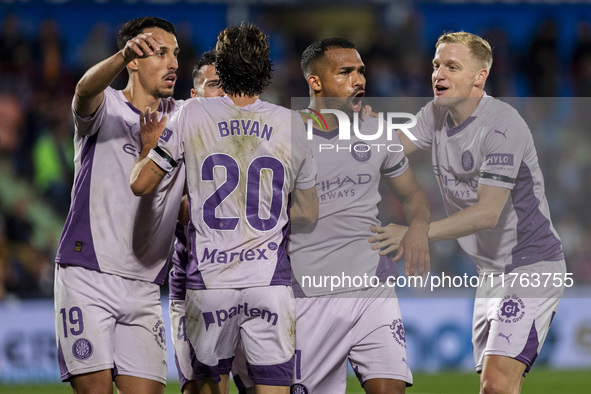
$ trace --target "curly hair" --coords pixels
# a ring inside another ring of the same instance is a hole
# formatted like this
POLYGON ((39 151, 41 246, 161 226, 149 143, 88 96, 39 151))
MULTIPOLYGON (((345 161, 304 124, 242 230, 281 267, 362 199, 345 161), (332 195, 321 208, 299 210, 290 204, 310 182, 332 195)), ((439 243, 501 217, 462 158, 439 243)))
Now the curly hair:
POLYGON ((301 62, 301 69, 305 77, 308 77, 311 73, 312 65, 318 60, 322 58, 329 49, 356 49, 355 44, 352 42, 344 38, 327 38, 315 42, 308 46, 303 52, 301 62))
POLYGON ((152 16, 148 16, 131 20, 125 23, 119 31, 117 37, 117 45, 119 50, 123 49, 128 41, 144 31, 146 28, 159 28, 176 36, 176 29, 172 23, 164 19, 152 16))
POLYGON ((257 27, 251 24, 243 23, 239 26, 231 26, 222 31, 219 35, 215 49, 216 57, 216 68, 219 76, 222 89, 229 95, 238 95, 255 96, 261 94, 269 84, 272 76, 272 64, 270 58, 270 50, 267 36, 257 27))

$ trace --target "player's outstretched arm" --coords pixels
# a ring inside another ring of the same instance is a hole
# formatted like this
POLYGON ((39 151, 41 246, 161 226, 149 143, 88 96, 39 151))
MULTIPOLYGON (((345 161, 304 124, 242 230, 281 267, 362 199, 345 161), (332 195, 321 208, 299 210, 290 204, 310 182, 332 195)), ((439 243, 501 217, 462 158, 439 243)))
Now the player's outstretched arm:
POLYGON ((418 275, 422 276, 424 272, 430 272, 430 263, 428 237, 430 214, 430 204, 426 194, 418 183, 410 167, 401 175, 394 178, 385 178, 386 182, 402 204, 405 217, 409 224, 409 228, 392 224, 382 227, 375 226, 370 229, 377 234, 368 239, 373 243, 372 249, 376 250, 380 249, 380 254, 384 255, 398 249, 398 253, 394 256, 394 260, 399 260, 404 254, 405 258, 405 275, 414 275, 418 269, 418 275))
POLYGON ((127 42, 124 48, 112 56, 104 60, 92 67, 85 73, 77 84, 75 92, 74 103, 74 108, 79 116, 84 117, 92 115, 100 105, 103 99, 104 91, 113 81, 122 70, 132 61, 137 58, 144 58, 153 55, 160 47, 164 42, 158 33, 142 33, 127 42))
POLYGON ((459 238, 479 231, 489 229, 495 227, 498 221, 510 193, 510 189, 501 187, 479 184, 477 191, 478 203, 454 214, 444 219, 433 222, 430 227, 429 234, 429 240, 434 241, 459 238))
POLYGON ((298 189, 294 189, 292 203, 290 210, 290 219, 293 224, 305 225, 314 223, 318 218, 319 211, 318 200, 316 189, 315 185, 314 187, 304 190, 298 189))
POLYGON ((163 115, 162 120, 158 121, 158 111, 152 112, 150 108, 146 108, 145 112, 140 114, 140 132, 142 143, 142 149, 139 157, 133 167, 130 179, 130 185, 133 192, 136 196, 146 195, 152 192, 162 180, 166 173, 153 161, 147 156, 151 149, 157 146, 158 140, 166 125, 167 117, 163 115))
POLYGON ((403 151, 405 155, 405 156, 408 156, 420 149, 414 144, 411 141, 403 132, 399 131, 397 133, 400 140, 401 144, 403 147, 403 151))

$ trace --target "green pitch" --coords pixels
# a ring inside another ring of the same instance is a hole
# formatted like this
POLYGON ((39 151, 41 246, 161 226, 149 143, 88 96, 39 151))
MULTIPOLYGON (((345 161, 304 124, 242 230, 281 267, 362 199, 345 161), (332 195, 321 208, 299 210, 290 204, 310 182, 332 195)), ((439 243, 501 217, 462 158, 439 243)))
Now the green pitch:
MULTIPOLYGON (((562 371, 550 370, 537 370, 527 376, 523 385, 522 394, 580 394, 591 392, 591 370, 566 370, 562 371)), ((420 373, 414 374, 415 385, 407 390, 407 394, 442 394, 447 393, 452 394, 472 394, 477 392, 479 379, 477 374, 471 373, 445 372, 447 373, 428 374, 420 373)), ((4 394, 30 394, 34 393, 53 394, 67 394, 72 392, 67 384, 59 384, 57 385, 30 385, 12 386, 0 385, 0 392, 4 394)), ((348 385, 347 394, 360 394, 364 393, 357 380, 353 377, 348 379, 348 385)), ((165 389, 165 394, 180 394, 179 384, 171 382, 165 389)), ((236 390, 232 387, 229 393, 236 394, 236 390)))

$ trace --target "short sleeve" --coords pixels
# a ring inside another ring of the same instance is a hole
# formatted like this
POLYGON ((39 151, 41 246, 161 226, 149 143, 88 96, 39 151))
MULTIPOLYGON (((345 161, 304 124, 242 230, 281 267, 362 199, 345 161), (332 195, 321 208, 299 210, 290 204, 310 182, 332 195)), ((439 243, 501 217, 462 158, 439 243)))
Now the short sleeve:
POLYGON ((75 128, 76 132, 81 136, 92 136, 99 130, 106 115, 107 111, 107 101, 111 100, 114 96, 115 92, 113 88, 107 87, 104 92, 103 99, 101 103, 93 115, 82 117, 74 110, 74 103, 75 97, 72 101, 72 110, 75 128))
MULTIPOLYGON (((389 151, 380 169, 380 174, 385 177, 389 178, 393 178, 397 177, 401 175, 406 171, 409 166, 408 161, 402 150, 398 151, 389 151)), ((393 133, 391 141, 389 141, 389 146, 395 146, 397 145, 402 146, 397 134, 393 133)))
POLYGON ((170 172, 182 162, 184 155, 183 133, 186 126, 184 121, 185 117, 186 103, 178 110, 166 126, 159 139, 158 145, 149 152, 148 157, 153 160, 156 164, 166 172, 170 172))
POLYGON ((292 130, 292 162, 294 165, 295 177, 294 175, 295 182, 294 186, 298 189, 303 190, 309 189, 315 186, 317 169, 316 164, 313 158, 313 154, 311 148, 305 141, 306 132, 300 115, 295 112, 292 112, 291 120, 292 130))
POLYGON ((529 130, 523 121, 519 122, 505 122, 498 125, 498 128, 494 128, 487 133, 484 137, 481 146, 481 153, 484 159, 480 171, 479 183, 494 186, 502 187, 511 189, 515 186, 516 178, 528 146, 532 142, 529 130))

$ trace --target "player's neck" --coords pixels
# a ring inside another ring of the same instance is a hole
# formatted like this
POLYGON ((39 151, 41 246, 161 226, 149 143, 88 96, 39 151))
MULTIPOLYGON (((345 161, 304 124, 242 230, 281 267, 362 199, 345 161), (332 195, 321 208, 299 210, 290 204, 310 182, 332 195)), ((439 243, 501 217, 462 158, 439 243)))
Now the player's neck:
MULTIPOLYGON (((325 131, 330 131, 338 128, 339 126, 338 118, 331 114, 322 114, 323 121, 326 122, 327 130, 325 131)), ((324 104, 324 100, 320 97, 312 96, 310 99, 310 103, 308 107, 309 108, 317 112, 317 113, 321 113, 321 110, 327 108, 324 104)))
POLYGON ((148 94, 144 90, 140 88, 139 89, 130 82, 127 86, 122 92, 125 97, 133 106, 141 111, 144 111, 146 107, 150 107, 153 111, 158 109, 161 99, 148 94))
POLYGON ((483 92, 479 95, 471 96, 460 102, 456 105, 449 108, 451 118, 453 122, 455 128, 461 124, 472 115, 478 106, 483 96, 483 92))
POLYGON ((254 103, 258 98, 258 96, 235 95, 234 95, 228 95, 236 106, 243 107, 254 103))

